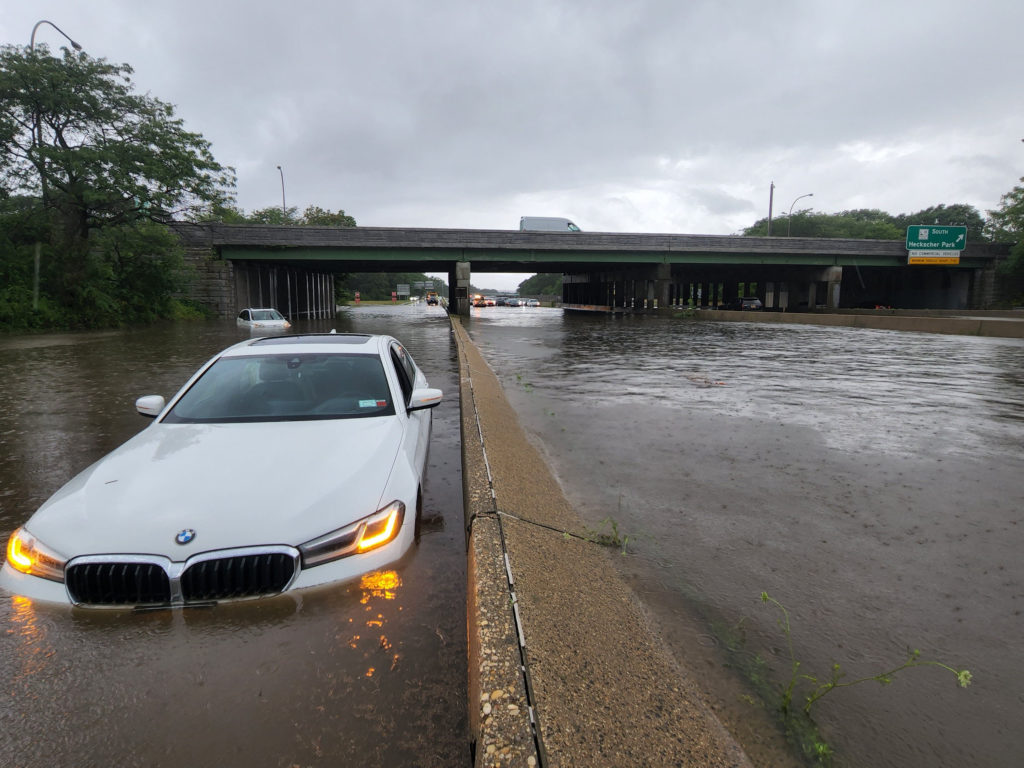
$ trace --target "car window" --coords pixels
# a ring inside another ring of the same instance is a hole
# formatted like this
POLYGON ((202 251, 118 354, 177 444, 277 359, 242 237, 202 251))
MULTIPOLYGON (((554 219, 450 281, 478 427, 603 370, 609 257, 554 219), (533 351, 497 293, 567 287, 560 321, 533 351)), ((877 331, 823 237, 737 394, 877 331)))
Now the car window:
POLYGON ((395 410, 383 365, 378 355, 325 354, 297 354, 293 355, 259 355, 219 359, 195 382, 162 420, 168 423, 206 423, 354 418, 393 415, 395 410))
POLYGON ((247 321, 248 319, 249 321, 249 314, 248 310, 243 310, 243 311, 239 313, 239 319, 247 321))
POLYGON ((403 394, 406 403, 410 402, 412 393, 415 383, 417 369, 413 360, 406 350, 399 344, 396 343, 391 345, 391 356, 399 379, 403 394))

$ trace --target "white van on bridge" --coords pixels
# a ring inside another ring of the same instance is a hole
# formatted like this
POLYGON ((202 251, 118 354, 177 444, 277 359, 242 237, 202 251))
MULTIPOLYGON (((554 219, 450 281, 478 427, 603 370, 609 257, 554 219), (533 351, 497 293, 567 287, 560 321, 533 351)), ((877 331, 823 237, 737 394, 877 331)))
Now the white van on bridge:
POLYGON ((566 231, 577 232, 581 231, 577 225, 567 218, 555 217, 529 217, 525 216, 520 219, 519 231, 566 231))

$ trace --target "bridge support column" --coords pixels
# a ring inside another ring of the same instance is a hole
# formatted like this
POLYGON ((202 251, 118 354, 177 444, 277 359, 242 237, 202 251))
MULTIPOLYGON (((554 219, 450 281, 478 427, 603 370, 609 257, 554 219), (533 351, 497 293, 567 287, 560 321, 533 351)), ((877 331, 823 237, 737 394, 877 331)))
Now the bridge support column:
POLYGON ((669 314, 671 311, 672 294, 671 265, 667 263, 657 265, 654 283, 654 291, 657 304, 657 310, 659 314, 669 314))
POLYGON ((840 291, 842 276, 842 267, 837 266, 824 269, 824 279, 827 284, 826 306, 830 309, 838 309, 840 302, 840 291))
POLYGON ((817 282, 811 281, 807 286, 807 298, 806 303, 808 311, 813 311, 817 305, 817 282))
POLYGON ((456 262, 454 272, 449 274, 449 311, 453 311, 462 316, 470 316, 470 304, 469 293, 471 277, 471 262, 456 262), (452 294, 454 284, 454 299, 452 294))

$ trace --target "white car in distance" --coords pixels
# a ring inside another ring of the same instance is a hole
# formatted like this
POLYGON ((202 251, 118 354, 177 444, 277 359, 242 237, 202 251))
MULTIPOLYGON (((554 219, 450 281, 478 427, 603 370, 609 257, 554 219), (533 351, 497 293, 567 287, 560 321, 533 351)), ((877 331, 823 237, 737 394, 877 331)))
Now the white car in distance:
POLYGON ((275 329, 291 329, 291 323, 277 310, 273 308, 247 308, 242 310, 237 317, 236 324, 243 327, 262 330, 275 329))
POLYGON ((10 536, 0 577, 0 588, 29 599, 88 607, 126 608, 193 605, 264 597, 334 581, 343 581, 392 565, 411 548, 422 505, 422 489, 433 408, 442 401, 401 343, 388 336, 331 333, 272 337, 244 341, 226 349, 205 364, 168 403, 159 394, 138 398, 136 409, 155 422, 69 481, 10 536))

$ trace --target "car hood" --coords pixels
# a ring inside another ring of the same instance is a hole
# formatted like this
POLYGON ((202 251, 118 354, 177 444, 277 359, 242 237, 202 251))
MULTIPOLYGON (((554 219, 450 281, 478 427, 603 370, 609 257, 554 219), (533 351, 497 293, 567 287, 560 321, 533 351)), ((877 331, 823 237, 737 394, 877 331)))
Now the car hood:
POLYGON ((161 554, 178 561, 198 552, 224 548, 272 544, 297 545, 366 516, 392 500, 381 498, 402 443, 403 424, 397 417, 238 424, 154 424, 71 480, 38 510, 25 527, 44 544, 67 558, 87 554, 161 554), (175 543, 176 534, 187 527, 196 530, 195 540, 184 546, 175 543))

